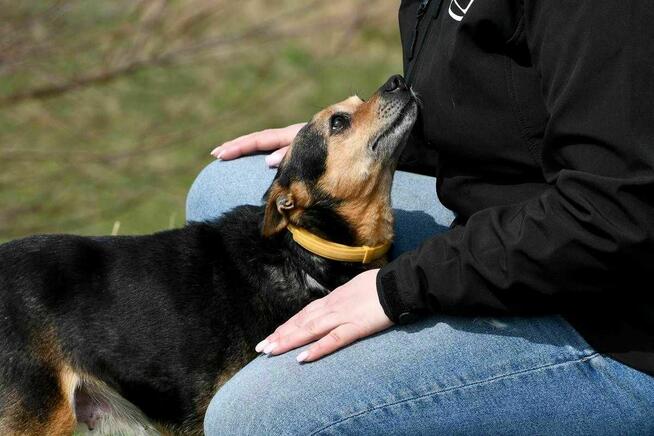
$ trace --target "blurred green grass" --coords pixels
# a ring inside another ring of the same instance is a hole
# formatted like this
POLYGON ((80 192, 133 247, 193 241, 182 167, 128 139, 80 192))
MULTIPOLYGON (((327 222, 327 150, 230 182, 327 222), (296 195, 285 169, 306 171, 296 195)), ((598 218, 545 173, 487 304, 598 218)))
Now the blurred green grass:
POLYGON ((401 71, 400 45, 396 22, 396 2, 382 0, 371 5, 357 0, 325 2, 287 1, 252 1, 234 2, 201 0, 173 1, 108 2, 23 0, 18 2, 1 0, 0 20, 13 24, 0 35, 0 121, 0 241, 35 233, 109 234, 116 221, 121 221, 120 234, 146 233, 184 224, 184 197, 195 176, 211 159, 208 153, 216 144, 244 133, 306 120, 321 108, 354 93, 367 96, 390 75, 401 71), (97 71, 111 71, 128 63, 135 60, 137 67, 108 80, 89 83, 48 96, 11 98, 44 87, 75 82, 97 71))

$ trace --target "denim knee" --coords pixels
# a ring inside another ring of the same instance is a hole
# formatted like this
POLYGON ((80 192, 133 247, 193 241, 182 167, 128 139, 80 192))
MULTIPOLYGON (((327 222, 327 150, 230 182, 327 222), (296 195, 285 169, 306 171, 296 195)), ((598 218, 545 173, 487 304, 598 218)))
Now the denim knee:
POLYGON ((202 221, 215 218, 225 212, 237 206, 245 204, 260 204, 263 195, 270 184, 274 175, 275 171, 267 167, 263 155, 253 155, 229 161, 215 161, 206 166, 195 179, 188 193, 186 203, 186 221, 202 221))
POLYGON ((306 386, 302 386, 291 383, 283 388, 277 387, 273 389, 259 383, 266 375, 266 373, 239 374, 220 389, 211 402, 206 413, 204 423, 205 435, 258 435, 265 434, 286 435, 309 434, 314 427, 308 417, 310 411, 303 407, 304 403, 302 396, 306 394, 306 386))

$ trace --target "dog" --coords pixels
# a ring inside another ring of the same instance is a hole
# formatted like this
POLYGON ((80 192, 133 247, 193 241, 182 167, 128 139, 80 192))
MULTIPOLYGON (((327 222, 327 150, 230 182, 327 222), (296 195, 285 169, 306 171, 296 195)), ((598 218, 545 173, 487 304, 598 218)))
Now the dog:
POLYGON ((182 228, 144 236, 87 237, 68 235, 33 236, 0 245, 0 434, 71 434, 79 423, 106 433, 127 424, 133 433, 202 434, 203 418, 210 399, 223 383, 256 356, 255 344, 306 305, 367 269, 382 266, 394 232, 390 193, 395 165, 419 112, 416 97, 400 76, 393 76, 366 101, 354 96, 318 112, 293 141, 260 205, 241 205, 213 221, 190 223, 182 228))

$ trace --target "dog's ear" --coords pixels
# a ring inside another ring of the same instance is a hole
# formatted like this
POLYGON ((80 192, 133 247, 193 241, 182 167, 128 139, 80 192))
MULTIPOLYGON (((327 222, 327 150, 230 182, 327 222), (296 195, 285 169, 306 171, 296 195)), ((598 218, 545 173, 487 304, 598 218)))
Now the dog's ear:
POLYGON ((286 227, 288 223, 288 218, 287 213, 295 207, 293 196, 289 189, 281 187, 278 183, 274 183, 267 192, 266 197, 266 204, 262 232, 264 237, 269 237, 278 233, 286 227))

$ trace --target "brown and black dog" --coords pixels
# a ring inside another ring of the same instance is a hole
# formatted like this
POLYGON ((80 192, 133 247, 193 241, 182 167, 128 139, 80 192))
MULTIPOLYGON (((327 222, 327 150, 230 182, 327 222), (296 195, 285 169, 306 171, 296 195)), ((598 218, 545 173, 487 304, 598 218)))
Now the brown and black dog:
POLYGON ((334 243, 352 246, 375 246, 391 241, 394 232, 389 193, 398 156, 417 115, 417 102, 401 77, 395 75, 366 102, 353 96, 318 113, 297 135, 264 197, 264 206, 240 206, 213 221, 190 224, 180 229, 136 237, 85 237, 66 235, 35 236, 0 245, 0 434, 71 434, 79 421, 112 432, 127 425, 135 432, 201 434, 204 412, 213 394, 231 375, 255 357, 254 345, 302 307, 366 269, 383 265, 383 257, 369 263, 338 261, 319 256, 298 245, 286 228, 290 224, 334 243))

